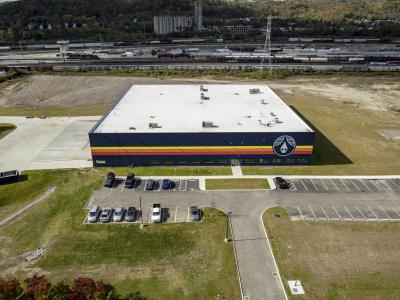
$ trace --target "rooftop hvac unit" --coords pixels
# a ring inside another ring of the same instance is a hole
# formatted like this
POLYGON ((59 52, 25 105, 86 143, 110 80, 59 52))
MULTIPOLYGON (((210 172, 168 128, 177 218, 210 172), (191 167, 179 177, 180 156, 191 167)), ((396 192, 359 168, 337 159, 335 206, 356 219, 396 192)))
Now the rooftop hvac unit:
POLYGON ((161 128, 160 124, 159 126, 158 123, 149 123, 149 127, 150 129, 161 128))
POLYGON ((208 121, 203 121, 202 123, 202 127, 205 128, 212 128, 219 127, 212 122, 208 121))
POLYGON ((132 126, 133 127, 129 127, 129 130, 136 130, 136 128, 132 126))
POLYGON ((200 91, 205 92, 209 91, 207 90, 209 89, 204 88, 204 86, 202 85, 200 85, 200 91))
POLYGON ((208 100, 211 99, 203 94, 205 93, 201 93, 201 100, 208 100))
POLYGON ((256 88, 252 89, 249 90, 250 94, 260 94, 260 89, 256 88))
POLYGON ((269 103, 264 100, 261 100, 260 103, 264 105, 267 105, 269 103))

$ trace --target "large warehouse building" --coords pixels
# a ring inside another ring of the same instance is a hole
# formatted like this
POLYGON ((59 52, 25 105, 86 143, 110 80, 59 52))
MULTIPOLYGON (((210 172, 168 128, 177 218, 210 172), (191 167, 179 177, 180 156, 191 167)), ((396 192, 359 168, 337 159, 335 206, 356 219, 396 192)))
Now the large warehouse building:
POLYGON ((267 85, 134 85, 121 97, 91 131, 89 136, 94 166, 137 166, 160 165, 228 165, 232 164, 253 165, 305 165, 311 162, 313 147, 314 131, 280 99, 267 85))

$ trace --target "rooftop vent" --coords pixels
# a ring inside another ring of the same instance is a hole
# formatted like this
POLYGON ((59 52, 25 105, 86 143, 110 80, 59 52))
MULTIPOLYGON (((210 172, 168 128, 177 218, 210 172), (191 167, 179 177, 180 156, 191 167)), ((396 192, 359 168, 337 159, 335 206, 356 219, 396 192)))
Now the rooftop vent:
POLYGON ((204 88, 204 86, 202 85, 200 85, 200 91, 205 92, 209 91, 207 90, 209 89, 204 88))
POLYGON ((201 100, 208 100, 211 99, 203 94, 205 93, 201 93, 201 100))
POLYGON ((151 129, 160 128, 163 126, 161 126, 157 123, 149 123, 149 128, 151 129))
POLYGON ((250 94, 260 94, 260 89, 256 88, 255 89, 251 89, 249 90, 250 94))
POLYGON ((267 105, 269 103, 265 101, 267 100, 261 100, 260 103, 264 105, 267 105))
POLYGON ((202 127, 205 128, 215 128, 219 126, 217 124, 216 126, 213 122, 207 121, 203 121, 202 123, 202 127))
POLYGON ((129 130, 136 130, 136 128, 132 126, 133 127, 129 127, 129 130))

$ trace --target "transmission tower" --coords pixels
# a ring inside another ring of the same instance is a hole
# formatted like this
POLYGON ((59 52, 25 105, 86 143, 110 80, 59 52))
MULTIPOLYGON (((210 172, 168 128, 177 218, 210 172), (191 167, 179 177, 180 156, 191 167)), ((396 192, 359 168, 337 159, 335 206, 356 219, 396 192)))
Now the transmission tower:
MULTIPOLYGON (((272 20, 272 16, 268 16, 266 33, 266 37, 265 39, 263 51, 264 55, 267 54, 268 54, 268 62, 270 74, 272 70, 271 65, 271 32, 272 20)), ((260 69, 263 70, 265 56, 262 56, 261 61, 260 69)))

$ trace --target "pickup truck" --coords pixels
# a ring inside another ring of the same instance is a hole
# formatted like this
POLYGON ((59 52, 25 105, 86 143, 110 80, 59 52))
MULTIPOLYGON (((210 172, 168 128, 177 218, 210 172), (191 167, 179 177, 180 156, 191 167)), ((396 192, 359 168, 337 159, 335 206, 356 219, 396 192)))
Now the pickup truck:
POLYGON ((151 222, 156 223, 160 223, 162 218, 162 213, 161 204, 153 204, 152 210, 151 213, 151 222))

